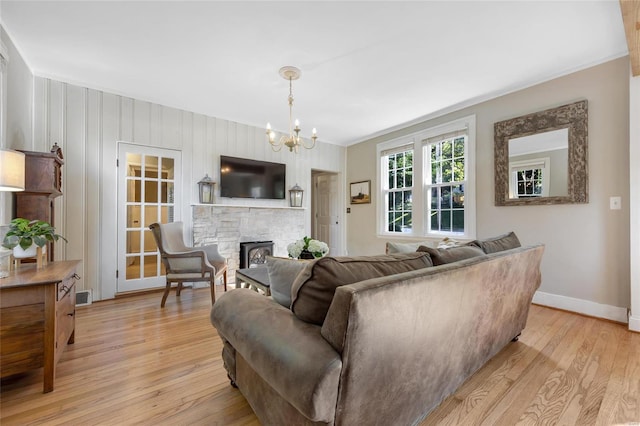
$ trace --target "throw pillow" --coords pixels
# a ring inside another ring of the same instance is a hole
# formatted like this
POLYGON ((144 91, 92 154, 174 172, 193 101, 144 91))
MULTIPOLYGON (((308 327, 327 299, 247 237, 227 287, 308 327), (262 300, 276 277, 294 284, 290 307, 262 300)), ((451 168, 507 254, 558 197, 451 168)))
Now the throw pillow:
POLYGON ((483 250, 484 253, 489 254, 511 249, 521 247, 521 243, 516 235, 512 230, 512 232, 492 238, 481 240, 476 240, 468 244, 471 245, 476 246, 483 250))
POLYGON ((386 247, 385 253, 388 254, 407 253, 416 252, 419 246, 429 246, 432 244, 426 240, 422 242, 409 243, 387 242, 386 247))
POLYGON ((432 266, 429 256, 424 253, 412 252, 413 253, 373 256, 349 257, 325 257, 309 264, 305 268, 297 277, 292 288, 292 310, 299 319, 315 324, 322 325, 331 304, 336 288, 342 286, 366 280, 414 270, 432 266))
POLYGON ((433 265, 436 266, 455 262, 461 260, 481 256, 485 254, 480 248, 474 246, 466 245, 464 246, 458 246, 450 248, 441 248, 435 249, 428 247, 422 246, 418 248, 418 252, 425 252, 430 255, 433 265))
POLYGON ((309 262, 302 260, 267 256, 266 261, 270 283, 270 289, 272 298, 281 305, 289 309, 291 306, 291 290, 293 282, 297 276, 309 262))

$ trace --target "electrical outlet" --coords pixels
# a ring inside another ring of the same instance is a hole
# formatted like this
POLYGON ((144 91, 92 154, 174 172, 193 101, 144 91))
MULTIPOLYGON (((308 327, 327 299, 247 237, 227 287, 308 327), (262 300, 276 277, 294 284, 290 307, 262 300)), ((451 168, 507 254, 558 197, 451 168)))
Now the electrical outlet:
POLYGON ((613 210, 620 210, 621 208, 621 197, 619 196, 613 196, 615 197, 610 197, 610 209, 613 210))

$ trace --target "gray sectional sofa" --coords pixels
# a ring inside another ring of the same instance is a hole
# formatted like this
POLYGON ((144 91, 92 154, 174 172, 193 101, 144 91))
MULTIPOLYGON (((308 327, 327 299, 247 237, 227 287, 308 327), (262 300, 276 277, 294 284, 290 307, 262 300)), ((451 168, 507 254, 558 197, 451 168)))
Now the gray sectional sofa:
POLYGON ((525 326, 531 300, 541 281, 540 268, 543 245, 506 249, 489 255, 478 245, 475 254, 464 248, 466 259, 458 260, 448 252, 444 253, 449 263, 431 266, 438 253, 423 252, 358 258, 325 258, 302 265, 291 287, 291 308, 248 289, 236 289, 221 295, 211 310, 211 320, 224 343, 223 359, 230 378, 243 394, 264 425, 415 425, 489 360, 521 333, 525 326))

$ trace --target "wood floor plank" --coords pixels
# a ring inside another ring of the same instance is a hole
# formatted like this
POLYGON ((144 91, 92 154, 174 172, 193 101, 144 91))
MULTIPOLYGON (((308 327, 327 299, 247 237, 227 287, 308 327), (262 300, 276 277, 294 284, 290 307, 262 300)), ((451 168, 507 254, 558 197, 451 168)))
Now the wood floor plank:
MULTIPOLYGON (((172 294, 164 309, 159 308, 160 294, 149 294, 102 302, 77 309, 76 343, 65 350, 58 366, 54 393, 42 394, 42 369, 4 380, 0 389, 0 425, 214 425, 253 426, 260 424, 240 392, 230 386, 221 359, 222 344, 215 330, 209 323, 210 301, 208 289, 188 289, 178 299, 172 294)), ((532 305, 527 326, 518 342, 510 344, 468 380, 428 416, 420 425, 463 425, 544 424, 607 425, 637 421, 640 415, 640 335, 629 332, 621 325, 532 305)))

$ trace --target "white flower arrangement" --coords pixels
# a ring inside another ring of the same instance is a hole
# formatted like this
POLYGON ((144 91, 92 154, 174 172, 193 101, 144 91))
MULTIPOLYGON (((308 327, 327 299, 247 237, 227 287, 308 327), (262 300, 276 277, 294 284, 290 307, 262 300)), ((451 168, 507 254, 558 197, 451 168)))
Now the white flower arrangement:
POLYGON ((314 258, 320 258, 324 256, 329 252, 329 248, 327 244, 321 241, 316 240, 308 237, 304 237, 304 238, 296 241, 288 245, 287 250, 290 258, 299 258, 303 251, 307 251, 311 253, 314 258))

